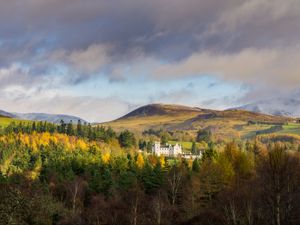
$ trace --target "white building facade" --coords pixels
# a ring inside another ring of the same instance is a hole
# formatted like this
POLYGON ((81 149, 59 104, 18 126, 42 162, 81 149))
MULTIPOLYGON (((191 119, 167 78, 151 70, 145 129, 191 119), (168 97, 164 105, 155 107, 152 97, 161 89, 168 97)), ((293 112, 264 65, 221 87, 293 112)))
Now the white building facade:
POLYGON ((182 146, 177 143, 173 146, 169 144, 170 145, 162 146, 161 146, 160 142, 155 142, 153 146, 152 147, 152 153, 159 156, 162 155, 166 156, 175 157, 182 154, 182 146))

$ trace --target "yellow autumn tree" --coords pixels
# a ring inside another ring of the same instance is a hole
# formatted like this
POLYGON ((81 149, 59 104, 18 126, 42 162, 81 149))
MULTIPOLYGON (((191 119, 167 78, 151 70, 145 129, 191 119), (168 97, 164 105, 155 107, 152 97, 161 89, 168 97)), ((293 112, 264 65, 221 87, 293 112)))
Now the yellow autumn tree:
POLYGON ((104 153, 102 156, 102 161, 106 164, 109 162, 110 158, 110 153, 104 153))
POLYGON ((145 163, 144 160, 143 156, 141 156, 143 155, 139 153, 137 157, 136 164, 139 169, 143 168, 145 163))
POLYGON ((43 132, 45 133, 41 133, 38 138, 39 138, 39 145, 48 146, 50 141, 50 133, 48 132, 43 132))
POLYGON ((160 161, 161 168, 164 168, 165 166, 165 157, 164 156, 160 156, 159 163, 160 161))
POLYGON ((88 146, 86 142, 80 139, 78 139, 77 142, 78 149, 79 148, 82 150, 87 150, 88 148, 88 146))

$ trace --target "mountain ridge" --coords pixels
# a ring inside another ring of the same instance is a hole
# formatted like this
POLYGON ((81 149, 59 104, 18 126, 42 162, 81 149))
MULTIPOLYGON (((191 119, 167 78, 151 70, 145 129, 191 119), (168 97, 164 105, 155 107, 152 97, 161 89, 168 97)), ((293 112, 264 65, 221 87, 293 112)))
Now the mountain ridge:
POLYGON ((242 108, 233 108, 222 110, 206 109, 197 107, 193 107, 181 105, 171 104, 161 104, 157 103, 155 104, 150 104, 142 106, 134 110, 115 120, 114 121, 127 119, 137 117, 158 116, 171 115, 177 115, 183 113, 198 113, 202 115, 212 114, 216 117, 227 116, 239 116, 239 113, 247 114, 249 116, 258 116, 267 118, 271 119, 272 117, 277 119, 286 117, 289 118, 288 116, 266 114, 261 112, 257 112, 249 110, 246 110, 242 108))
POLYGON ((79 120, 81 120, 81 122, 87 122, 87 121, 79 117, 65 114, 59 114, 39 113, 19 113, 9 112, 2 110, 0 110, 0 116, 11 118, 26 120, 41 121, 45 121, 58 124, 62 120, 66 123, 72 122, 75 123, 79 120))
POLYGON ((139 107, 136 109, 132 111, 117 119, 117 120, 129 118, 137 116, 149 116, 158 115, 175 114, 187 112, 200 112, 204 110, 206 110, 196 107, 191 107, 182 105, 172 104, 164 104, 156 103, 154 104, 150 104, 139 107))

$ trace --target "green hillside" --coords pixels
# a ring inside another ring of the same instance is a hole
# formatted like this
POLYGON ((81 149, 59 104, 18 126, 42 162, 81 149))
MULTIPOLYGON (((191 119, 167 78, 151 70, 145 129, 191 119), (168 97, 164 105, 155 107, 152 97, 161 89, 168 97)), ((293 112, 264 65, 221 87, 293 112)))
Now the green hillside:
POLYGON ((296 134, 300 135, 300 124, 296 123, 289 123, 288 125, 284 125, 283 127, 283 131, 282 129, 279 133, 286 134, 296 134))

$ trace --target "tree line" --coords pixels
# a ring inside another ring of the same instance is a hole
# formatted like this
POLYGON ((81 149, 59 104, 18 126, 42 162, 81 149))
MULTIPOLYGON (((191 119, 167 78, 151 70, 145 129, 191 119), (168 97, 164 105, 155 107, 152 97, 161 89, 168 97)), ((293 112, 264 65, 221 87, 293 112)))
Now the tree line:
POLYGON ((137 141, 135 135, 131 132, 127 130, 123 131, 118 134, 111 128, 97 125, 93 126, 89 123, 82 123, 79 119, 75 125, 71 120, 69 123, 65 123, 62 119, 59 124, 50 123, 45 121, 34 122, 23 122, 15 123, 17 122, 12 122, 0 132, 0 133, 5 134, 15 133, 16 134, 20 133, 31 134, 35 132, 38 133, 42 133, 47 132, 51 134, 56 133, 65 134, 69 136, 75 136, 86 139, 90 141, 103 141, 108 143, 114 140, 118 140, 121 146, 125 148, 129 148, 137 146, 137 141))

